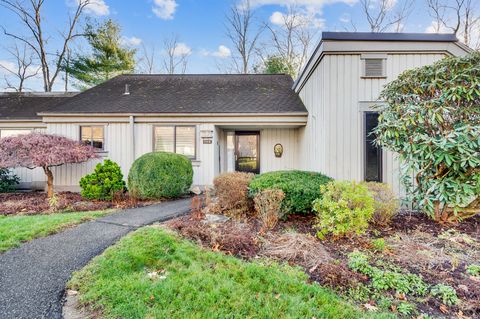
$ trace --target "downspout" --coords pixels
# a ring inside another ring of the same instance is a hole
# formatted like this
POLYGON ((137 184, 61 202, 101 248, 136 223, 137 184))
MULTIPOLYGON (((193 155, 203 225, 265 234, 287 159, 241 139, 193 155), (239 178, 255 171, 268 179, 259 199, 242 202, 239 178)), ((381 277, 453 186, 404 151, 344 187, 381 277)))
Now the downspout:
POLYGON ((130 136, 131 154, 131 163, 132 165, 135 160, 135 120, 134 116, 130 116, 129 118, 130 132, 130 136))

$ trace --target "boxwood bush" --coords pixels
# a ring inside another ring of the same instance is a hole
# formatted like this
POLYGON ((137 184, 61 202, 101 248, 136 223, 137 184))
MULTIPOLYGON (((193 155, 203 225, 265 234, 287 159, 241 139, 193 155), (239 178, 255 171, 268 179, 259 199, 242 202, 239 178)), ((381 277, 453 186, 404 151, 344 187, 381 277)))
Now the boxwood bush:
POLYGON ((283 191, 285 195, 282 204, 282 209, 286 214, 299 213, 308 213, 312 211, 312 202, 321 196, 320 191, 320 186, 326 184, 333 179, 320 173, 306 171, 292 170, 290 171, 279 171, 264 173, 256 176, 249 185, 250 192, 250 196, 254 197, 258 193, 267 189, 279 189, 283 191))
POLYGON ((93 173, 87 175, 81 178, 80 183, 82 197, 89 199, 106 200, 112 200, 115 194, 125 192, 126 186, 120 166, 116 163, 108 159, 106 159, 103 164, 101 163, 97 164, 93 173))
POLYGON ((12 192, 15 190, 15 186, 18 184, 20 180, 17 175, 16 175, 7 169, 0 168, 0 193, 3 193, 12 192))
POLYGON ((163 152, 154 152, 143 155, 134 162, 130 170, 128 178, 128 187, 131 196, 141 199, 175 198, 188 193, 193 181, 193 171, 191 161, 185 156, 179 154, 163 152))

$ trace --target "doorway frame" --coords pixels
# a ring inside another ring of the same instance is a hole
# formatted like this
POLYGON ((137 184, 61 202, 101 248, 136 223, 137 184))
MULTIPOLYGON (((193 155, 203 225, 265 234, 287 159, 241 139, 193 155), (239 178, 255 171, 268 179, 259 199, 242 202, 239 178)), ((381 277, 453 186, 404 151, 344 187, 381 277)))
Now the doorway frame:
POLYGON ((256 147, 257 157, 256 155, 257 169, 255 169, 257 170, 250 172, 256 174, 260 174, 261 169, 260 166, 261 161, 260 160, 260 131, 247 130, 245 131, 235 131, 234 133, 235 139, 234 137, 235 149, 234 153, 235 155, 235 171, 240 172, 238 165, 238 136, 255 135, 256 137, 256 147))

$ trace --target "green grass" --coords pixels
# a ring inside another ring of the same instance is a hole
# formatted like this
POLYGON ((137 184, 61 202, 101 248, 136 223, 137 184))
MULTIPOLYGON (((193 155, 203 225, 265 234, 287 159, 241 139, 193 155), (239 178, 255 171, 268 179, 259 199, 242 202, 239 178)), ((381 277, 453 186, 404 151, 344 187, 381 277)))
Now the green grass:
POLYGON ((396 318, 391 315, 364 313, 358 308, 342 300, 332 292, 316 284, 308 284, 306 275, 299 269, 265 260, 248 262, 219 253, 208 251, 163 229, 151 227, 146 227, 129 235, 97 257, 83 269, 75 274, 69 284, 69 288, 80 291, 81 303, 95 309, 101 310, 104 318, 283 318, 396 318), (148 272, 166 270, 166 279, 149 279, 148 272))
POLYGON ((96 211, 72 213, 60 213, 47 215, 15 216, 0 216, 0 253, 10 249, 21 245, 21 243, 37 238, 48 236, 68 227, 93 219, 106 215, 112 212, 110 209, 105 211, 96 211))

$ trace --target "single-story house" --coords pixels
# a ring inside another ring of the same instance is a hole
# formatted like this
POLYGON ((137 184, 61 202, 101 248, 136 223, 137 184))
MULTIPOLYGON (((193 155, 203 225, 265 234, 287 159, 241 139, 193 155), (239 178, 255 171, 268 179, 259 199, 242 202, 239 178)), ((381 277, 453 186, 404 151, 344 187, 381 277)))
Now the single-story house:
MULTIPOLYGON (((134 160, 143 154, 154 151, 166 151, 184 154, 192 159, 195 185, 211 185, 214 177, 223 172, 240 171, 259 173, 277 170, 299 169, 319 171, 337 179, 380 181, 389 183, 400 194, 398 174, 399 165, 395 155, 373 146, 370 133, 377 123, 377 115, 371 107, 377 103, 382 87, 405 70, 430 64, 447 56, 461 56, 471 52, 452 35, 437 34, 323 32, 320 42, 304 69, 295 82, 287 75, 121 75, 93 88, 45 107, 39 107, 31 118, 22 118, 23 108, 14 107, 8 111, 0 109, 0 132, 11 129, 33 130, 39 129, 49 133, 62 135, 93 145, 102 157, 118 162, 126 176, 134 160)), ((55 168, 55 183, 58 190, 77 190, 79 178, 92 171, 98 160, 82 164, 55 168)), ((35 185, 43 178, 34 174, 26 179, 35 185)))

